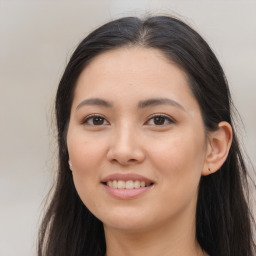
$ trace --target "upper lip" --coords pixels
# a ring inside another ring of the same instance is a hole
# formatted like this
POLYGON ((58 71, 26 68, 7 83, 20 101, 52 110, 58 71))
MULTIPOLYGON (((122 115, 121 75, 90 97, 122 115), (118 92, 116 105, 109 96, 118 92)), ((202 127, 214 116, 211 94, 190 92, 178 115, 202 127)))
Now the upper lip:
POLYGON ((136 180, 140 181, 144 181, 146 183, 154 183, 154 181, 141 175, 134 173, 113 173, 115 174, 111 174, 105 177, 100 181, 103 183, 105 183, 109 181, 118 180, 128 181, 129 180, 136 181, 136 180))

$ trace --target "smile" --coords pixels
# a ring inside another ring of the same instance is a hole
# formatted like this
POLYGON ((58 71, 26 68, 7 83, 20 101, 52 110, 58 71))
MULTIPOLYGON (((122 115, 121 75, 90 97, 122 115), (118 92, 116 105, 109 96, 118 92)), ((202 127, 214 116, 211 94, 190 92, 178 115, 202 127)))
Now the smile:
POLYGON ((143 176, 133 173, 117 173, 108 176, 102 179, 101 182, 108 194, 116 198, 124 200, 136 198, 150 190, 154 187, 155 182, 143 176))
POLYGON ((106 185, 113 188, 120 189, 135 189, 140 188, 147 187, 153 184, 154 183, 149 182, 147 183, 144 181, 134 180, 136 181, 130 180, 126 181, 122 180, 112 180, 114 181, 109 181, 104 184, 106 185))

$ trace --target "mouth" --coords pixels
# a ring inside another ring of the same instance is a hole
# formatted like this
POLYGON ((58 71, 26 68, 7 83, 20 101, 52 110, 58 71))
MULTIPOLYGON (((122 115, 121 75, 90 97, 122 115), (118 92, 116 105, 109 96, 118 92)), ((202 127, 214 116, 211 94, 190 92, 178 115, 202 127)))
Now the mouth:
POLYGON ((156 183, 152 180, 140 175, 133 173, 115 173, 117 174, 112 174, 106 177, 101 180, 101 183, 105 188, 108 193, 109 194, 114 197, 123 200, 134 199, 139 197, 146 193, 147 191, 151 191, 155 184, 156 183))
POLYGON ((153 186, 151 185, 155 184, 152 182, 137 180, 110 180, 101 183, 104 184, 106 186, 117 189, 137 189, 147 187, 153 186))

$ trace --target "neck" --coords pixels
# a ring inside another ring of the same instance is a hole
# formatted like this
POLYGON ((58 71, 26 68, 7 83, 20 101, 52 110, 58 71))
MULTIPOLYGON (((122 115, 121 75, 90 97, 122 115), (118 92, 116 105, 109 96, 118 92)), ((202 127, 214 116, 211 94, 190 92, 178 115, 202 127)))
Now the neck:
POLYGON ((125 231, 105 226, 104 225, 107 251, 105 256, 139 256, 143 255, 152 256, 181 256, 179 255, 188 256, 201 256, 205 255, 199 245, 196 239, 194 215, 184 223, 184 218, 182 221, 179 216, 180 221, 174 220, 171 222, 157 227, 151 230, 138 231, 134 230, 125 231))

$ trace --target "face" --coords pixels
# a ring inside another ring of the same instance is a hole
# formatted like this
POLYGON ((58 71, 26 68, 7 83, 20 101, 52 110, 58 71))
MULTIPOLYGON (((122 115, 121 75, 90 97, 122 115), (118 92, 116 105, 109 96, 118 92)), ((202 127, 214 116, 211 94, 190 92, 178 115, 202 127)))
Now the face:
POLYGON ((113 228, 121 230, 146 230, 177 222, 180 218, 191 221, 195 216, 198 185, 205 164, 206 148, 206 138, 202 118, 198 104, 189 87, 185 73, 179 68, 165 58, 161 52, 155 49, 148 49, 137 47, 116 49, 102 54, 95 58, 83 71, 78 80, 75 90, 67 136, 67 143, 74 182, 79 195, 83 202, 92 213, 103 222, 105 227, 113 228))

